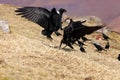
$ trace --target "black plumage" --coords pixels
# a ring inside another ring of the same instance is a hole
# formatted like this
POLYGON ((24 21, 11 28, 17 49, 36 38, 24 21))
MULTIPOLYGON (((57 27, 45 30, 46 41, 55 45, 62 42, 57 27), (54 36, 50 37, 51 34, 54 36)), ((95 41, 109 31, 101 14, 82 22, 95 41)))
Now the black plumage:
POLYGON ((101 45, 94 42, 92 44, 96 47, 97 51, 100 51, 105 50, 101 45))
POLYGON ((80 49, 80 51, 85 53, 86 52, 83 46, 85 45, 83 42, 79 41, 78 42, 80 49))
POLYGON ((71 47, 73 43, 74 45, 75 41, 79 41, 79 39, 87 34, 90 34, 99 29, 103 27, 103 25, 99 26, 95 26, 91 27, 82 25, 82 23, 86 22, 86 20, 84 21, 75 21, 75 22, 71 19, 70 18, 70 23, 68 24, 69 25, 64 28, 63 37, 61 41, 60 46, 61 48, 62 43, 63 43, 70 47, 70 45, 71 47))
POLYGON ((80 51, 86 53, 85 49, 84 49, 82 45, 80 48, 80 51))
POLYGON ((78 41, 78 43, 80 47, 86 44, 82 43, 84 42, 78 41))
POLYGON ((36 23, 45 29, 42 31, 42 34, 48 37, 48 38, 52 38, 51 35, 54 31, 58 36, 57 30, 58 31, 62 26, 61 25, 61 21, 62 15, 65 11, 66 13, 66 10, 61 8, 59 11, 59 13, 57 12, 55 8, 51 9, 51 11, 48 10, 48 9, 41 7, 22 7, 24 8, 19 8, 16 10, 14 11, 18 13, 17 15, 23 15, 20 17, 24 17, 29 20, 36 23))
POLYGON ((107 41, 110 39, 106 34, 102 33, 103 39, 107 41))
POLYGON ((61 41, 60 46, 61 48, 62 43, 63 43, 70 47, 70 45, 71 47, 73 43, 74 45, 75 41, 79 41, 80 38, 88 34, 90 34, 99 29, 105 27, 103 25, 99 26, 93 26, 91 27, 82 25, 82 23, 86 22, 86 20, 84 21, 74 21, 71 19, 70 18, 70 23, 68 24, 69 25, 64 28, 63 37, 61 41))
POLYGON ((117 59, 120 61, 120 54, 119 54, 117 59))
POLYGON ((109 40, 105 46, 105 49, 109 49, 110 45, 109 40))

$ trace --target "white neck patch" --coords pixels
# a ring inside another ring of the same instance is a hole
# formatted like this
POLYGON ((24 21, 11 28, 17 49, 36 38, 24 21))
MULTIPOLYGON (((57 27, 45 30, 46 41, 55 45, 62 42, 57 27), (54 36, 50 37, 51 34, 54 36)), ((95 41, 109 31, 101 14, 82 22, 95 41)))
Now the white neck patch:
POLYGON ((59 10, 58 12, 57 10, 57 14, 60 14, 59 10))

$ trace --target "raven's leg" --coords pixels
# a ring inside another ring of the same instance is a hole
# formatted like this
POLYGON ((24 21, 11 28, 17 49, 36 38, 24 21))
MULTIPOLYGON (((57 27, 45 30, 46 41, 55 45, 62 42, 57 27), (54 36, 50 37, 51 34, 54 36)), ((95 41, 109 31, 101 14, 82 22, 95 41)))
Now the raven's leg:
POLYGON ((51 31, 47 29, 46 28, 47 35, 46 35, 48 39, 53 40, 53 38, 51 36, 53 32, 54 31, 51 31))
POLYGON ((42 30, 41 34, 42 33, 45 37, 46 35, 48 39, 53 40, 53 38, 51 36, 52 32, 46 30, 42 30))
POLYGON ((47 38, 51 40, 52 40, 54 39, 50 36, 52 35, 47 35, 47 38))
POLYGON ((63 41, 63 39, 62 39, 60 44, 59 49, 61 48, 63 41))
POLYGON ((70 43, 66 44, 72 49, 74 49, 72 45, 70 43))
POLYGON ((86 52, 83 46, 84 45, 86 45, 84 43, 78 40, 79 48, 80 46, 80 51, 85 53, 86 52))
MULTIPOLYGON (((62 39, 59 47, 59 49, 60 49, 62 45, 63 41, 62 39)), ((64 49, 67 45, 67 44, 62 48, 64 49)))
POLYGON ((48 39, 53 40, 53 37, 52 39, 51 34, 54 32, 48 32, 47 37, 48 39))

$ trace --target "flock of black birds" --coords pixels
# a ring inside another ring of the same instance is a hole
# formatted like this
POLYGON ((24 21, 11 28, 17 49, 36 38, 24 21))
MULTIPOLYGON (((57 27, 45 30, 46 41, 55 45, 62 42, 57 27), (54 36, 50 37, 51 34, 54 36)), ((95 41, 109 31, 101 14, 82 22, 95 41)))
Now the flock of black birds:
MULTIPOLYGON (((64 29, 64 31, 62 27, 62 16, 64 12, 68 12, 67 11, 66 9, 61 8, 58 10, 55 9, 57 8, 53 8, 50 10, 47 9, 42 7, 24 7, 22 8, 18 8, 18 9, 14 11, 18 13, 15 15, 21 15, 21 17, 23 17, 31 21, 36 23, 42 27, 43 28, 45 28, 40 32, 45 36, 47 36, 47 38, 52 39, 54 39, 51 36, 53 32, 58 36, 61 35, 58 31, 60 29, 63 30, 63 35, 63 37, 61 41, 59 49, 60 47, 61 49, 61 45, 63 44, 67 45, 64 48, 67 46, 68 46, 72 49, 74 49, 72 45, 76 43, 74 42, 77 42, 80 48, 81 53, 82 52, 86 52, 83 46, 84 46, 84 42, 88 41, 92 41, 91 40, 86 38, 85 35, 93 33, 95 31, 104 27, 104 25, 96 26, 91 26, 93 27, 83 25, 82 23, 84 23, 88 20, 80 21, 74 21, 71 19, 70 18, 70 22, 64 29), (83 42, 80 41, 80 37, 83 41, 83 42)), ((106 48, 105 49, 102 47, 98 44, 94 42, 93 41, 93 45, 97 48, 98 51, 103 51, 101 50, 109 49, 110 45, 108 39, 110 39, 107 35, 103 34, 103 38, 108 41, 105 47, 106 48)))
MULTIPOLYGON (((58 31, 59 29, 63 30, 63 38, 62 39, 60 43, 59 49, 60 47, 61 49, 62 44, 65 44, 65 47, 64 48, 68 46, 72 49, 74 49, 72 45, 76 43, 77 42, 80 48, 80 51, 85 53, 86 52, 84 46, 85 45, 84 42, 88 41, 92 41, 91 39, 87 39, 85 36, 85 35, 90 34, 99 29, 103 28, 106 25, 95 26, 91 26, 93 27, 83 25, 82 23, 84 23, 88 20, 80 21, 73 21, 70 17, 70 23, 63 29, 62 26, 62 16, 64 12, 68 12, 66 11, 68 10, 61 8, 58 10, 55 9, 57 8, 53 8, 50 10, 47 9, 42 7, 21 7, 23 8, 18 8, 18 9, 14 11, 18 13, 15 15, 21 15, 21 17, 23 17, 33 22, 38 24, 39 25, 43 28, 44 28, 41 32, 43 35, 52 40, 53 38, 51 36, 53 32, 58 36, 61 35, 58 31), (82 39, 82 41, 79 40, 82 39)), ((102 50, 106 51, 106 49, 109 49, 110 45, 109 41, 110 39, 106 34, 102 33, 103 39, 107 41, 107 42, 105 46, 106 47, 103 47, 99 44, 95 42, 92 42, 92 44, 96 47, 94 48, 98 49, 96 50, 101 52, 102 50)), ((118 60, 120 60, 120 55, 119 53, 118 60)))

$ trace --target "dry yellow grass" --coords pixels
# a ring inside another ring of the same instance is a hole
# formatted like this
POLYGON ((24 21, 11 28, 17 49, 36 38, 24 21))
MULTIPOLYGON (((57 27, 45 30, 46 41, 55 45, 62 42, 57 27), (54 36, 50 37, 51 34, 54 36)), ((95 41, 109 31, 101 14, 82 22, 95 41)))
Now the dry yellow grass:
MULTIPOLYGON (((42 36, 40 32, 41 32, 42 28, 38 25, 31 22, 19 16, 16 16, 14 11, 16 8, 15 6, 7 5, 0 5, 0 19, 5 20, 10 24, 11 32, 10 34, 2 33, 4 32, 0 31, 0 80, 86 80, 89 78, 92 80, 120 80, 120 62, 116 59, 120 51, 119 42, 120 44, 120 37, 118 34, 114 33, 109 33, 109 36, 113 39, 110 41, 111 45, 111 49, 106 52, 104 51, 100 53, 96 52, 94 46, 89 43, 86 43, 86 49, 87 53, 81 53, 78 48, 79 47, 75 46, 75 50, 73 51, 69 49, 65 51, 66 50, 59 50, 58 48, 54 48, 55 46, 59 46, 60 41, 62 37, 57 37, 56 35, 52 35, 52 36, 54 40, 53 41, 49 41, 46 37, 42 36)), ((96 33, 95 33, 87 37, 93 37, 98 34, 96 33)), ((101 43, 105 43, 104 41, 101 43)))

